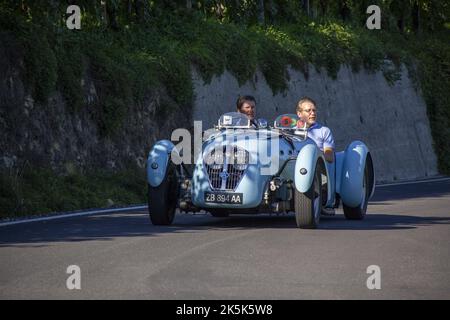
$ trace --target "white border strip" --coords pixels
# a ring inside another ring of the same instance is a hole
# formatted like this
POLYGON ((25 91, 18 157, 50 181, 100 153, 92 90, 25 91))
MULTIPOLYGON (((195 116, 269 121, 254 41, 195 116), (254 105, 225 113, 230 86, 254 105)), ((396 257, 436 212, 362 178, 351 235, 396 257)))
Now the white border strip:
POLYGON ((382 187, 393 186, 410 184, 414 184, 429 183, 445 181, 450 180, 450 177, 444 177, 446 178, 441 178, 425 180, 416 181, 402 182, 395 183, 383 184, 376 185, 376 188, 382 187))
POLYGON ((147 209, 147 205, 143 206, 137 206, 121 208, 111 209, 103 209, 87 211, 79 212, 64 214, 57 214, 53 216, 26 219, 7 222, 0 223, 0 227, 18 224, 33 222, 44 221, 58 219, 74 217, 90 215, 101 213, 114 213, 121 212, 147 209))

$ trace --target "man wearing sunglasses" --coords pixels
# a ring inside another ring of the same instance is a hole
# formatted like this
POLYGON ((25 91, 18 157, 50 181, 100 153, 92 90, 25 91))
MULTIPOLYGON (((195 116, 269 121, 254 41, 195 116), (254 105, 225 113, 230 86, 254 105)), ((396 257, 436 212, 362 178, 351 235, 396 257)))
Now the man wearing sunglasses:
POLYGON ((299 118, 306 122, 306 125, 308 129, 308 137, 311 138, 324 153, 326 161, 330 163, 334 162, 334 156, 335 144, 333 136, 329 128, 317 122, 317 106, 314 100, 308 97, 304 97, 297 103, 296 110, 297 114, 299 118))
MULTIPOLYGON (((306 126, 308 131, 308 137, 313 140, 324 154, 330 174, 334 174, 334 156, 335 144, 333 136, 329 128, 317 122, 317 105, 314 100, 308 97, 303 97, 297 104, 296 111, 299 118, 306 122, 306 126)), ((321 215, 333 216, 335 213, 335 208, 339 207, 340 199, 337 195, 333 207, 325 207, 326 201, 326 196, 323 199, 321 215)), ((322 191, 325 195, 328 191, 328 184, 326 181, 322 186, 322 191)))

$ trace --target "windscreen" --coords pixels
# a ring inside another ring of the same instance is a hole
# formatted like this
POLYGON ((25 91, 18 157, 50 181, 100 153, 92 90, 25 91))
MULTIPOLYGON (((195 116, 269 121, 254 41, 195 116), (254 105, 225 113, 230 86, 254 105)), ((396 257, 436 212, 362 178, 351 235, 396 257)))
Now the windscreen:
POLYGON ((250 128, 250 121, 246 115, 241 113, 235 112, 224 113, 219 119, 218 124, 219 129, 220 128, 250 128))
POLYGON ((305 127, 305 122, 300 119, 296 114, 282 114, 275 119, 274 124, 274 128, 285 130, 295 130, 304 129, 305 127))

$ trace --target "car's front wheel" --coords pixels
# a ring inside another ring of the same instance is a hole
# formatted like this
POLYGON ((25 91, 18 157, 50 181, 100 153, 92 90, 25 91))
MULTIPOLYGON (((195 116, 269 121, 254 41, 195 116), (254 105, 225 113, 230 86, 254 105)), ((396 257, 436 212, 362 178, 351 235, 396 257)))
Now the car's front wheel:
POLYGON ((151 222, 155 225, 169 225, 173 222, 175 214, 177 199, 177 179, 175 167, 169 160, 169 163, 166 174, 160 185, 156 187, 148 186, 148 209, 151 222))
POLYGON ((321 183, 322 181, 321 177, 322 171, 319 161, 316 165, 313 181, 309 189, 306 193, 302 193, 295 189, 294 199, 295 207, 295 215, 298 228, 311 229, 317 228, 320 220, 320 215, 322 203, 322 187, 321 183))

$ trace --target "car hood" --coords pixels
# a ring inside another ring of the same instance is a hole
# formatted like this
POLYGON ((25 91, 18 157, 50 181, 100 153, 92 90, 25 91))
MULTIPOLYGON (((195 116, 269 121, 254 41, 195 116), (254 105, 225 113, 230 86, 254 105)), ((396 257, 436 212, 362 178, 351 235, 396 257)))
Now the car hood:
POLYGON ((201 166, 204 158, 215 150, 215 152, 226 149, 231 150, 236 147, 244 150, 249 153, 249 163, 262 167, 270 167, 277 171, 280 165, 286 161, 289 157, 295 154, 296 147, 285 138, 276 130, 228 130, 216 134, 204 142, 201 153, 197 159, 196 163, 201 166))

